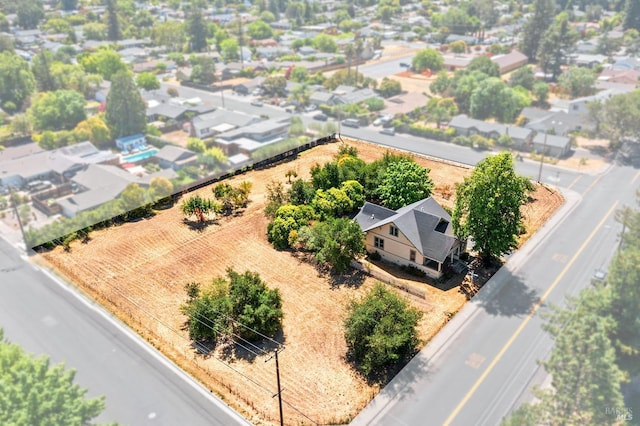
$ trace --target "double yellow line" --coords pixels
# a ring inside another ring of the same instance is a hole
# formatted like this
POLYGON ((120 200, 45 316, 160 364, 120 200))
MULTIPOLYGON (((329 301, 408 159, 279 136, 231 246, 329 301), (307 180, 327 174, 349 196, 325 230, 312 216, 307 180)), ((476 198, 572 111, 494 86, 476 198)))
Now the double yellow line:
POLYGON ((564 277, 568 271, 612 213, 613 213, 618 204, 617 200, 610 208, 604 216, 582 244, 551 285, 532 308, 530 312, 477 380, 461 401, 452 412, 445 421, 444 425, 450 425, 487 377, 502 358, 506 352, 520 334, 542 305, 550 294, 564 277))

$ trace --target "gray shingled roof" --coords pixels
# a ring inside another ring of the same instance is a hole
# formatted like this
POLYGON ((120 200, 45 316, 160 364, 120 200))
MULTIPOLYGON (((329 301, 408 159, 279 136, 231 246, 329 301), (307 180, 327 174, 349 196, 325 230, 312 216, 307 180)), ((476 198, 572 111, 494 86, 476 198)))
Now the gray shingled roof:
POLYGON ((453 234, 450 216, 433 198, 429 197, 395 211, 370 203, 366 203, 355 218, 363 232, 388 224, 393 223, 398 229, 414 246, 423 256, 441 262, 445 260, 457 240, 453 234), (441 221, 446 221, 446 227, 442 233, 435 229, 441 221))
POLYGON ((171 145, 167 145, 162 148, 159 151, 156 155, 156 158, 165 160, 170 162, 174 162, 187 159, 196 155, 196 153, 192 151, 179 147, 171 145))

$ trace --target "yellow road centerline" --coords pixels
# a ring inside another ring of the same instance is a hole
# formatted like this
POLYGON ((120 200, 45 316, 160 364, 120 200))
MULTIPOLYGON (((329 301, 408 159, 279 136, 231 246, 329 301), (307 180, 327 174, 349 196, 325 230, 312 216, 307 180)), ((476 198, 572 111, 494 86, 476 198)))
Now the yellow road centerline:
POLYGON ((581 174, 577 176, 574 179, 567 188, 568 189, 570 189, 584 176, 581 174))
POLYGON ((619 201, 615 202, 582 244, 572 258, 562 270, 551 285, 532 308, 530 312, 484 371, 464 397, 444 422, 444 425, 449 425, 459 413, 500 360, 538 310, 558 284, 561 281, 577 259, 615 209, 619 201))

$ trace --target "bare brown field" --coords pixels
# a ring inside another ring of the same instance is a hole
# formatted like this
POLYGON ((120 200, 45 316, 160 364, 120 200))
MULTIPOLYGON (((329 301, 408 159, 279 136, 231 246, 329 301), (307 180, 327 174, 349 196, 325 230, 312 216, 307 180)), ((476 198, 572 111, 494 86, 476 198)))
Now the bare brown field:
MULTIPOLYGON (((255 424, 275 424, 278 419, 274 360, 265 363, 266 356, 249 357, 247 353, 216 352, 213 356, 205 357, 196 354, 183 327, 185 318, 178 309, 186 298, 184 284, 190 281, 206 282, 225 273, 227 267, 258 272, 268 285, 280 289, 285 314, 282 331, 286 350, 279 355, 286 424, 345 424, 356 415, 379 390, 379 385, 368 384, 347 362, 343 330, 344 309, 349 300, 360 297, 375 281, 369 277, 354 285, 332 285, 329 277, 319 274, 314 266, 295 257, 289 252, 277 252, 266 240, 267 221, 263 214, 266 185, 273 180, 286 181, 285 172, 294 169, 301 178, 308 178, 311 165, 331 160, 339 148, 338 143, 315 148, 300 155, 297 160, 262 170, 252 171, 231 180, 236 183, 246 180, 253 183, 250 204, 240 216, 224 218, 200 231, 192 229, 183 223, 179 205, 160 211, 152 218, 92 233, 89 243, 74 242, 69 253, 59 248, 41 256, 61 274, 116 315, 170 358, 255 424)), ((456 288, 445 292, 424 284, 427 293, 424 300, 404 295, 425 314, 418 329, 423 343, 432 338, 447 320, 447 313, 456 313, 467 300, 456 288)), ((453 206, 454 185, 470 173, 469 169, 416 157, 417 161, 432 170, 430 174, 436 185, 435 197, 447 207, 453 206)), ((562 196, 540 187, 531 197, 535 200, 524 208, 528 227, 533 232, 562 204, 562 196)), ((380 157, 386 149, 372 144, 349 141, 358 148, 360 158, 370 161, 380 157)), ((211 197, 210 188, 198 190, 201 195, 211 197)))

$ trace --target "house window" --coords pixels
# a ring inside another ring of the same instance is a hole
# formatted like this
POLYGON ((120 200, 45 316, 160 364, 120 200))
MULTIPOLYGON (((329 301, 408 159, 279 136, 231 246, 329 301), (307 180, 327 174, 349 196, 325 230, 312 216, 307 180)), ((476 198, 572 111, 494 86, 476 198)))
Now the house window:
POLYGON ((411 262, 415 262, 416 260, 416 252, 414 250, 410 250, 409 259, 411 262))
POLYGON ((389 234, 395 237, 398 237, 398 228, 392 225, 390 227, 389 234))
POLYGON ((378 237, 374 237, 374 247, 384 250, 384 239, 378 237))

